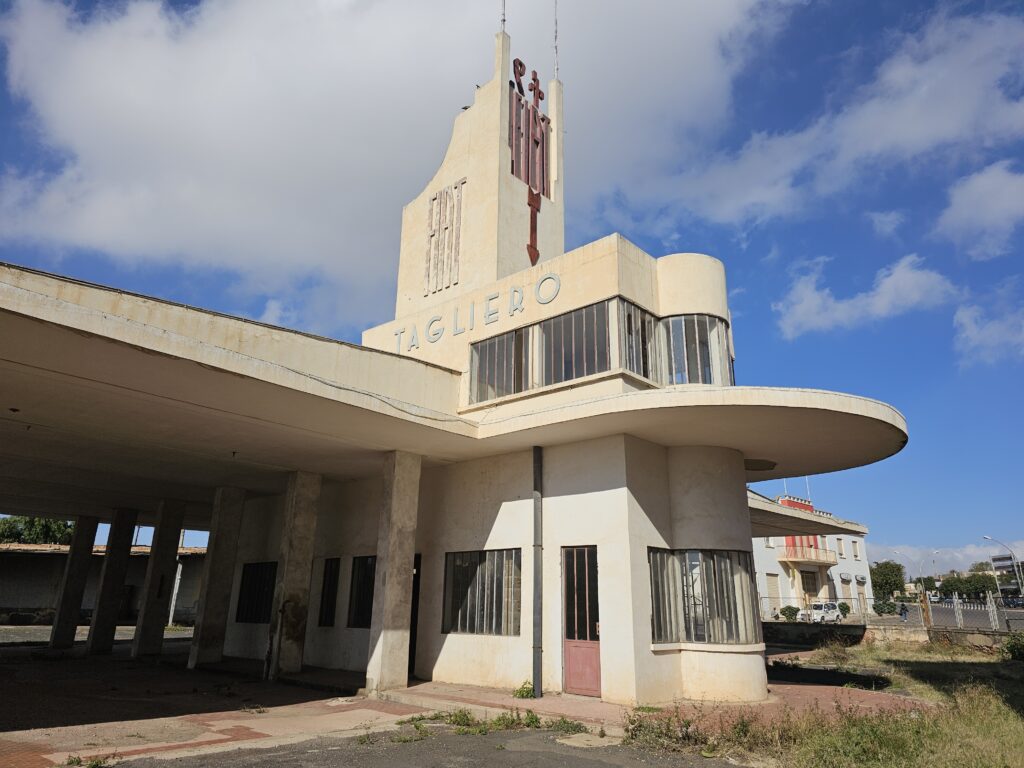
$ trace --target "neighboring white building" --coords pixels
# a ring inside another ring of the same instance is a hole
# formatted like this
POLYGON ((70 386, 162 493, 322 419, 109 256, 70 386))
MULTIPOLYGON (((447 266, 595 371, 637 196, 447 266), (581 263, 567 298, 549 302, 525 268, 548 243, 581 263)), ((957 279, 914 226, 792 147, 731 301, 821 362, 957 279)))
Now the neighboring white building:
MULTIPOLYGON (((10 410, 0 422, 0 442, 23 457, 0 507, 27 514, 77 515, 83 543, 98 519, 111 520, 112 553, 120 553, 132 525, 155 525, 153 569, 142 592, 159 618, 163 583, 181 525, 211 530, 190 665, 218 662, 224 654, 269 660, 271 675, 294 673, 304 665, 364 671, 371 692, 405 687, 409 676, 461 684, 569 692, 630 704, 688 699, 758 701, 768 697, 751 537, 845 533, 847 528, 822 515, 747 495, 747 482, 835 471, 882 460, 907 444, 906 420, 892 407, 871 399, 826 391, 735 385, 733 331, 723 262, 706 255, 681 252, 654 258, 617 234, 564 252, 562 84, 552 80, 542 101, 539 77, 510 55, 510 39, 497 35, 494 77, 476 89, 473 105, 456 115, 450 145, 436 174, 403 212, 395 320, 365 331, 358 346, 13 267, 0 267, 0 403, 10 410)), ((110 559, 88 647, 103 651, 112 636, 104 595, 115 595, 122 570, 110 559)), ((52 644, 68 643, 65 621, 80 601, 67 577, 52 644)), ((138 654, 159 652, 159 638, 143 606, 138 654)), ((73 546, 66 574, 74 573, 82 545, 73 546)))
POLYGON ((783 495, 775 500, 778 504, 821 516, 846 529, 843 534, 767 536, 753 538, 753 549, 761 616, 766 620, 777 618, 782 607, 792 605, 802 609, 815 601, 827 600, 848 603, 854 616, 870 611, 873 596, 865 538, 867 529, 856 523, 839 519, 824 510, 816 509, 809 500, 783 495))

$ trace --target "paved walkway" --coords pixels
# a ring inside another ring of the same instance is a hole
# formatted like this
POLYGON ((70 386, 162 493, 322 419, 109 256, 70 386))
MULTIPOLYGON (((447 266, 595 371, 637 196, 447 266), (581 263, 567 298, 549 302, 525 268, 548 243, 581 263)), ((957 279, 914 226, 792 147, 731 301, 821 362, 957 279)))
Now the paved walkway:
MULTIPOLYGON (((84 657, 81 648, 61 655, 26 646, 0 648, 0 768, 45 768, 65 764, 69 756, 122 758, 199 756, 216 752, 294 744, 322 736, 356 736, 370 731, 395 730, 399 721, 414 713, 465 708, 480 718, 491 718, 506 709, 533 710, 545 718, 578 720, 611 736, 620 734, 629 708, 590 698, 568 695, 549 695, 537 700, 514 699, 509 691, 422 681, 405 690, 392 692, 382 701, 302 687, 302 679, 291 685, 268 684, 251 676, 259 662, 231 661, 220 668, 185 671, 188 642, 167 641, 161 661, 133 660, 128 645, 118 645, 110 656, 84 657)), ((685 716, 696 719, 742 713, 768 716, 815 706, 826 711, 837 704, 850 708, 895 709, 921 705, 908 699, 885 693, 831 686, 772 682, 770 701, 755 706, 680 704, 685 716)), ((359 675, 328 674, 329 687, 360 683, 359 675)), ((314 670, 307 670, 300 678, 322 683, 314 670)))
MULTIPOLYGON (((631 707, 605 702, 595 698, 565 694, 547 694, 539 699, 515 699, 508 690, 432 682, 418 682, 406 689, 388 692, 385 696, 389 701, 430 709, 450 710, 464 708, 480 718, 493 718, 502 711, 514 709, 532 710, 544 718, 556 719, 562 717, 583 722, 594 729, 602 728, 610 735, 622 735, 626 715, 632 711, 631 707)), ((730 717, 741 713, 771 718, 788 711, 801 711, 812 709, 828 712, 836 709, 899 710, 920 706, 920 703, 901 696, 884 692, 813 684, 771 682, 769 700, 758 704, 738 704, 699 702, 678 702, 664 705, 661 709, 665 711, 679 709, 682 716, 696 721, 709 718, 730 717)))

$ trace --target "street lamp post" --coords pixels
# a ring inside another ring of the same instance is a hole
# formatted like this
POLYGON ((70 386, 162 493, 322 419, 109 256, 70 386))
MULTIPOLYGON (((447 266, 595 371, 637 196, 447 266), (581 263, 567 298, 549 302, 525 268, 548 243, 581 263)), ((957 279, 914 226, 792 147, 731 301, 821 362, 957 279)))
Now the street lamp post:
MULTIPOLYGON (((918 579, 920 583, 921 594, 925 591, 923 583, 923 564, 928 557, 927 554, 918 561, 918 579)), ((904 556, 904 553, 897 550, 893 550, 893 553, 899 555, 904 556)), ((930 553, 933 555, 937 554, 940 550, 934 550, 930 553)))
MULTIPOLYGON (((985 534, 982 538, 1000 545, 1010 553, 1014 576, 1017 582, 1018 592, 1024 595, 1024 576, 1019 562, 1014 551, 1005 543, 985 534)), ((997 589, 998 587, 998 578, 997 580, 997 589)))

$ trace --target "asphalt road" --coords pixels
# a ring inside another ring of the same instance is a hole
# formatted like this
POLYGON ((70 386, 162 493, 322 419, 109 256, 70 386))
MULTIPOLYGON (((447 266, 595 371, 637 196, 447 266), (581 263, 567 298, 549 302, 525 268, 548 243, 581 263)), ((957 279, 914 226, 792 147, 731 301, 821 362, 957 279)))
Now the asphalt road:
MULTIPOLYGON (((985 608, 966 607, 962 609, 963 627, 974 629, 991 629, 989 614, 985 608)), ((957 626, 953 605, 937 604, 931 604, 933 626, 953 628, 957 626)), ((1005 619, 1011 619, 1015 629, 1024 626, 1024 609, 1012 609, 1010 610, 1000 610, 1001 630, 1006 628, 1005 619)))
MULTIPOLYGON (((732 764, 720 759, 684 754, 656 754, 628 747, 614 746, 583 748, 559 743, 550 731, 497 732, 484 735, 460 735, 443 731, 434 731, 421 741, 402 743, 394 742, 395 734, 383 733, 373 734, 371 744, 356 738, 342 739, 324 737, 299 743, 258 750, 242 750, 174 759, 173 768, 249 768, 255 765, 271 765, 277 768, 465 768, 482 765, 488 768, 638 768, 647 766, 682 768, 732 768, 732 764)), ((149 759, 132 761, 133 768, 166 768, 168 762, 149 759)))

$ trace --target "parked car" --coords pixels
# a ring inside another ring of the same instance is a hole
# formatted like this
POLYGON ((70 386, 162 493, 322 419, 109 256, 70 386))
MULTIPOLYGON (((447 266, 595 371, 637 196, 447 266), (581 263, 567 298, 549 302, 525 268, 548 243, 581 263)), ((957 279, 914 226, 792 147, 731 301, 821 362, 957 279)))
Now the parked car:
POLYGON ((824 623, 828 622, 839 623, 842 619, 842 614, 836 602, 821 602, 819 603, 812 603, 809 609, 802 610, 799 615, 799 619, 813 623, 824 623))

